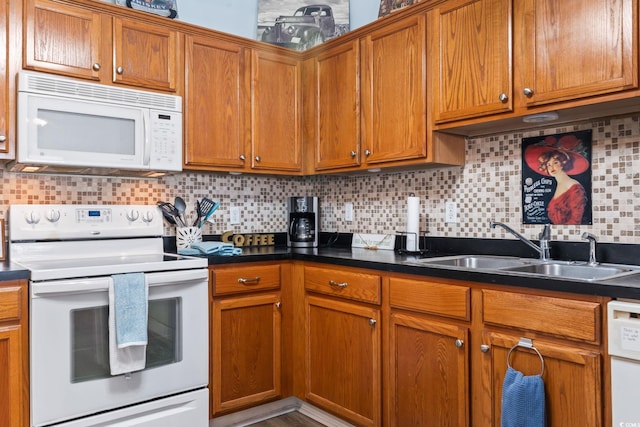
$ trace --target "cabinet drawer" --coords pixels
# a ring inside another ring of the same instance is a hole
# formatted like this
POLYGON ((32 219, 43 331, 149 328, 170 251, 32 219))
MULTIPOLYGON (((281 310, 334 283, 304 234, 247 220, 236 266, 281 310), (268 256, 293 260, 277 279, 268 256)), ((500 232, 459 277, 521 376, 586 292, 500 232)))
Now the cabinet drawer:
POLYGON ((434 282, 426 280, 412 280, 406 279, 390 278, 390 302, 391 306, 410 310, 466 320, 470 320, 470 288, 463 286, 451 285, 434 282))
POLYGON ((19 320, 20 316, 21 287, 0 287, 0 321, 9 320, 19 320))
POLYGON ((232 268, 216 268, 211 271, 211 280, 214 295, 218 295, 258 291, 263 290, 280 289, 280 265, 261 265, 259 266, 235 266, 232 268))
POLYGON ((576 340, 584 341, 596 344, 601 341, 601 308, 599 303, 527 294, 489 290, 483 290, 483 323, 517 328, 539 332, 576 340))
POLYGON ((381 280, 379 275, 336 269, 329 269, 305 266, 304 270, 305 284, 306 290, 375 304, 380 304, 380 287, 381 280))

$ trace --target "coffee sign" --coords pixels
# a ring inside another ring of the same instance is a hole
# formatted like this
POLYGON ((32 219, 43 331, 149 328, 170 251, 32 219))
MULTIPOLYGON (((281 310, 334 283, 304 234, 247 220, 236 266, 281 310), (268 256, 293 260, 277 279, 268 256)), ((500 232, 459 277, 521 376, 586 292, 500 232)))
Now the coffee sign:
POLYGON ((233 243, 237 247, 260 246, 275 246, 275 238, 274 234, 234 234, 230 231, 223 233, 221 238, 222 242, 227 243, 233 243))

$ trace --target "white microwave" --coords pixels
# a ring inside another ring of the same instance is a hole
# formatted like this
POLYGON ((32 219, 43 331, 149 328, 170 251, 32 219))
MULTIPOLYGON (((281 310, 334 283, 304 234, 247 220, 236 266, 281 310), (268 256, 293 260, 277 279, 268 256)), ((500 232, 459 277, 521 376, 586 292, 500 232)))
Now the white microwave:
POLYGON ((18 74, 17 137, 17 160, 10 166, 11 170, 28 172, 95 173, 117 174, 121 171, 136 171, 149 173, 176 172, 182 170, 182 98, 177 96, 90 83, 47 74, 23 71, 18 74))

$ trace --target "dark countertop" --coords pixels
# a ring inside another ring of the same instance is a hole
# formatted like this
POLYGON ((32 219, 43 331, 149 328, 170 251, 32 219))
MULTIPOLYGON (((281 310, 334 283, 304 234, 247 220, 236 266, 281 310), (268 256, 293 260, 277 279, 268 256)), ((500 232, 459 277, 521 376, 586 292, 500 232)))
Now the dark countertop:
POLYGON ((26 281, 30 276, 30 272, 22 267, 8 261, 0 261, 0 281, 19 280, 25 279, 26 281))
MULTIPOLYGON (((299 260, 413 275, 537 289, 551 290, 581 294, 606 296, 614 298, 640 299, 640 274, 632 275, 604 281, 585 281, 544 277, 521 276, 506 272, 452 269, 432 266, 418 266, 405 263, 415 258, 467 254, 476 254, 511 256, 530 258, 535 258, 537 254, 517 240, 429 238, 430 243, 423 256, 405 255, 387 250, 350 249, 350 235, 341 236, 329 246, 321 238, 321 248, 297 249, 288 248, 277 241, 278 246, 243 248, 243 254, 238 256, 207 256, 210 266, 249 262, 299 260)), ((598 244, 598 259, 603 262, 626 264, 636 264, 640 258, 640 245, 598 244)), ((588 244, 579 242, 569 242, 565 244, 557 244, 552 248, 554 259, 565 259, 584 260, 588 253, 588 244)), ((29 270, 8 261, 0 262, 0 281, 23 279, 29 279, 29 270)), ((175 252, 175 240, 164 248, 169 252, 175 252)))
MULTIPOLYGON (((309 249, 295 249, 283 247, 266 247, 264 248, 245 248, 241 256, 213 256, 207 257, 211 266, 235 263, 266 261, 299 260, 370 269, 386 272, 402 273, 420 276, 442 278, 536 289, 540 289, 617 298, 640 299, 640 274, 604 281, 585 281, 544 277, 521 276, 505 272, 453 269, 441 267, 409 265, 405 262, 421 257, 399 254, 393 251, 324 247, 309 249)), ((430 257, 450 255, 446 253, 432 253, 424 255, 430 257)))

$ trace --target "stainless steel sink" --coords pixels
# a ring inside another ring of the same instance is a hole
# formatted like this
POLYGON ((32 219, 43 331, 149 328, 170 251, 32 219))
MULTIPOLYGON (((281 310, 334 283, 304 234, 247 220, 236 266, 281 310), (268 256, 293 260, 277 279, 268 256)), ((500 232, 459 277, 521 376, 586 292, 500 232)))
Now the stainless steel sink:
POLYGON ((481 255, 462 255, 458 256, 430 258, 425 258, 412 261, 407 261, 405 263, 429 266, 438 266, 459 268, 466 269, 478 269, 489 270, 502 269, 512 267, 526 266, 536 260, 530 260, 512 257, 489 256, 481 255))
POLYGON ((523 273, 561 278, 584 280, 588 281, 609 279, 638 271, 637 269, 629 268, 622 266, 563 263, 548 262, 544 263, 533 264, 505 269, 505 271, 517 273, 523 273))
POLYGON ((445 268, 459 270, 481 270, 485 272, 494 272, 498 273, 540 277, 546 276, 555 278, 588 281, 607 280, 634 274, 640 274, 640 267, 612 264, 602 264, 590 265, 585 262, 557 261, 544 261, 537 259, 533 259, 502 256, 480 255, 460 255, 444 257, 426 258, 405 261, 406 264, 445 268))

